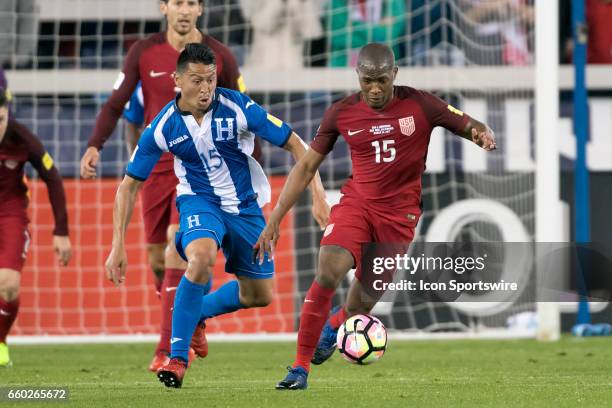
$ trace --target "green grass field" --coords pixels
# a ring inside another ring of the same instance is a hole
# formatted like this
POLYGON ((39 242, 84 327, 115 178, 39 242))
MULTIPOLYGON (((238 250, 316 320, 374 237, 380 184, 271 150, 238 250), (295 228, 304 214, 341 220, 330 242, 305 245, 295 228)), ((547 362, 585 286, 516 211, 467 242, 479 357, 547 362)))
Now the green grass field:
MULTIPOLYGON (((182 389, 166 389, 146 368, 153 349, 153 344, 98 345, 12 346, 11 353, 14 364, 12 368, 0 370, 0 387, 15 386, 43 387, 68 386, 70 394, 68 405, 88 407, 305 407, 364 407, 517 406, 534 407, 612 406, 612 338, 565 339, 557 343, 544 344, 529 340, 501 341, 443 341, 421 342, 391 341, 384 359, 370 366, 357 366, 347 363, 337 354, 326 364, 313 369, 307 391, 291 392, 274 390, 274 384, 286 374, 285 366, 291 362, 295 346, 291 343, 211 343, 209 357, 196 362, 188 372, 182 389)), ((17 403, 13 406, 50 405, 17 403)))

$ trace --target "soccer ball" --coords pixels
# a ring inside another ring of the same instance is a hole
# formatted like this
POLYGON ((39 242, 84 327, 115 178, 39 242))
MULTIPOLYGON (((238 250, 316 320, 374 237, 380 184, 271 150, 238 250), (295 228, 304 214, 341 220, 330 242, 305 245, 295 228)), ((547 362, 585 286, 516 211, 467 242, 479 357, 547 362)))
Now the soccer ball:
POLYGON ((369 364, 373 363, 381 358, 386 350, 387 340, 386 329, 380 320, 375 317, 368 315, 355 315, 346 320, 339 328, 337 335, 338 350, 347 361, 356 364, 369 364))

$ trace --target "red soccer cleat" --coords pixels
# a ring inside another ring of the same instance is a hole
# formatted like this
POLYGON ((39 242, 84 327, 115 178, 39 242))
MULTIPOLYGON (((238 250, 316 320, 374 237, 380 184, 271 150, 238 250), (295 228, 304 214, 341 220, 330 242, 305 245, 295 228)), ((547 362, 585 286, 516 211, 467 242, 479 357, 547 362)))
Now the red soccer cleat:
POLYGON ((162 352, 157 352, 154 356, 148 368, 148 370, 152 372, 156 372, 162 367, 167 364, 170 360, 166 353, 162 352))
POLYGON ((180 359, 174 358, 170 359, 169 363, 164 366, 157 371, 157 377, 166 387, 181 388, 183 380, 187 367, 184 361, 180 359))
MULTIPOLYGON (((155 354, 149 366, 148 370, 152 372, 156 372, 162 367, 169 363, 170 359, 165 352, 161 352, 155 354)), ((197 355, 193 348, 190 348, 188 356, 188 367, 190 366, 197 356, 197 355)))
POLYGON ((205 358, 208 353, 208 345, 206 336, 205 331, 206 326, 204 322, 197 325, 191 340, 191 348, 194 350, 196 355, 201 358, 205 358))

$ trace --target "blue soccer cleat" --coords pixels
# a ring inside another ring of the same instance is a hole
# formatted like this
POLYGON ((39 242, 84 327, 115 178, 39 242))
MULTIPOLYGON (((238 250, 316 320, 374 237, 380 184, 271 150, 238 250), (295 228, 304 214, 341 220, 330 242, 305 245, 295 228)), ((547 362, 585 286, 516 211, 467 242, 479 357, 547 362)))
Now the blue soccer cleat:
MULTIPOLYGON (((317 347, 313 356, 311 363, 316 365, 320 365, 331 357, 336 349, 337 343, 337 334, 338 330, 332 328, 328 320, 322 330, 317 347)), ((335 314, 339 310, 339 306, 331 310, 331 315, 335 314)))
POLYGON ((307 383, 308 373, 303 367, 299 366, 294 368, 290 367, 287 367, 288 373, 284 380, 280 381, 275 388, 278 390, 302 390, 307 389, 307 383))

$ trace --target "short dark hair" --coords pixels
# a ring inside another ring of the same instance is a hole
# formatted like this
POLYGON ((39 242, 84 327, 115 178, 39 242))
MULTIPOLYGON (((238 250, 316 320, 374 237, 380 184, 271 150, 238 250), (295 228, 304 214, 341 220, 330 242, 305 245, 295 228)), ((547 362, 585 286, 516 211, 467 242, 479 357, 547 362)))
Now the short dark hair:
POLYGON ((201 43, 188 43, 185 48, 180 54, 177 61, 176 71, 179 73, 184 72, 188 63, 194 63, 208 65, 216 65, 216 58, 214 52, 207 46, 201 43))
POLYGON ((6 91, 4 88, 0 88, 0 107, 3 107, 8 105, 8 96, 6 91))

